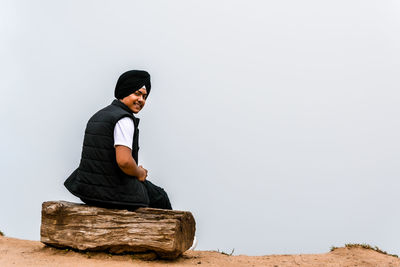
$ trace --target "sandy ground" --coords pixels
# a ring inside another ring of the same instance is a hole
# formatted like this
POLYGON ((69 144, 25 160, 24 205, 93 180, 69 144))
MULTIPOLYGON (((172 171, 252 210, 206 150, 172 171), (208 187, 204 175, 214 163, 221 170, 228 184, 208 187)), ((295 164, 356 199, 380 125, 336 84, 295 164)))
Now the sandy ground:
POLYGON ((331 252, 323 254, 275 255, 259 256, 247 256, 243 255, 233 256, 224 255, 218 252, 210 251, 186 251, 183 256, 173 261, 158 260, 148 261, 134 259, 132 255, 112 255, 104 253, 82 253, 73 251, 61 250, 44 246, 43 244, 37 241, 30 241, 0 236, 0 267, 17 266, 41 266, 61 267, 78 266, 98 267, 105 266, 115 267, 136 266, 243 266, 292 267, 300 266, 305 267, 351 267, 355 266, 360 267, 400 267, 400 259, 395 257, 383 254, 369 249, 357 248, 339 248, 331 252))

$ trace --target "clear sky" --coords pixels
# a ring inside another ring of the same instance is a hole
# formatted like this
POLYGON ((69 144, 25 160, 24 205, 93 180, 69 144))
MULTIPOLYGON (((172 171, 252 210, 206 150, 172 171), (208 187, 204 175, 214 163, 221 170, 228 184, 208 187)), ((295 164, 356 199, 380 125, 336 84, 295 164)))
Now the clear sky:
POLYGON ((79 201, 63 187, 63 182, 79 164, 84 129, 88 118, 99 109, 111 103, 116 80, 122 72, 131 69, 146 69, 152 76, 152 91, 144 109, 140 114, 141 146, 140 163, 149 170, 149 179, 167 190, 175 209, 189 210, 194 214, 197 224, 198 249, 231 251, 234 247, 236 254, 260 255, 278 253, 322 253, 346 243, 368 243, 394 254, 400 254, 400 216, 398 211, 400 179, 400 90, 400 3, 396 1, 348 0, 218 1, 212 0, 108 1, 0 0, 0 7, 0 105, 1 130, 0 228, 7 236, 39 240, 41 202, 51 200, 79 201))

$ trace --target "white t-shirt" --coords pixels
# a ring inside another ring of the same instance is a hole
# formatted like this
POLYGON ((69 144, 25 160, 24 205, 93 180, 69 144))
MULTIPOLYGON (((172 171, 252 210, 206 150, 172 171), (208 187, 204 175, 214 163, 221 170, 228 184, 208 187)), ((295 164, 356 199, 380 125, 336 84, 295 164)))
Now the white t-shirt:
POLYGON ((131 117, 124 117, 117 122, 114 128, 114 146, 118 145, 122 145, 128 147, 132 150, 132 146, 134 133, 135 129, 134 128, 134 123, 131 117))

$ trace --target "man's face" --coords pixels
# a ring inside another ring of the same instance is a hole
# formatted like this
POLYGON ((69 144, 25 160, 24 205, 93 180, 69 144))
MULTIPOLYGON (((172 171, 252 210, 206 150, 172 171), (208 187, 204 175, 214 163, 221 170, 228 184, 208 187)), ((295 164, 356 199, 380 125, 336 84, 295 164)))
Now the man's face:
POLYGON ((125 105, 129 107, 132 112, 136 114, 137 113, 144 107, 146 101, 147 95, 147 90, 144 88, 142 88, 127 96, 120 100, 125 104, 125 105))

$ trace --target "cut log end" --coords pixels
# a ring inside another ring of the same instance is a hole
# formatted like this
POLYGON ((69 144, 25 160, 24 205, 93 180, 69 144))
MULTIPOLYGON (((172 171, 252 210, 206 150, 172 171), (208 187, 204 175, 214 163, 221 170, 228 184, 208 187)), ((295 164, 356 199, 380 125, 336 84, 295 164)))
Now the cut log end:
POLYGON ((176 258, 189 248, 192 244, 195 232, 195 221, 193 216, 190 212, 147 208, 140 208, 134 211, 101 208, 97 207, 63 201, 50 201, 42 203, 41 242, 47 245, 60 248, 70 248, 83 251, 106 251, 111 253, 148 252, 155 252, 160 258, 171 259, 176 258))

